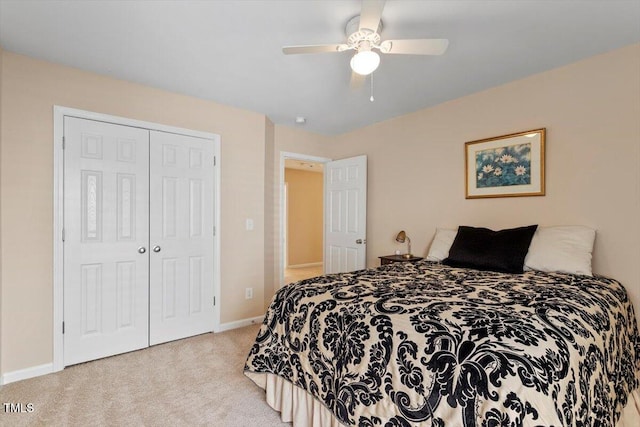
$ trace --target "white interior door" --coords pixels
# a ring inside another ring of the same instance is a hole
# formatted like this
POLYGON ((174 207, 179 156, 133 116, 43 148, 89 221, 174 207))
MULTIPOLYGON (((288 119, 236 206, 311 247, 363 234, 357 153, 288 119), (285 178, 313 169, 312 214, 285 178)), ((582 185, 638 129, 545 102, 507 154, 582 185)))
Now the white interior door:
POLYGON ((214 228, 214 158, 213 143, 209 140, 163 132, 151 131, 150 156, 150 315, 150 345, 213 331, 213 279, 214 263, 213 250, 214 228))
POLYGON ((64 158, 64 366, 143 348, 148 345, 148 240, 148 158, 149 134, 147 130, 75 118, 64 117, 65 148, 64 158))
POLYGON ((325 273, 337 273, 358 270, 366 267, 366 207, 367 185, 367 157, 365 155, 325 163, 324 205, 325 209, 325 273))

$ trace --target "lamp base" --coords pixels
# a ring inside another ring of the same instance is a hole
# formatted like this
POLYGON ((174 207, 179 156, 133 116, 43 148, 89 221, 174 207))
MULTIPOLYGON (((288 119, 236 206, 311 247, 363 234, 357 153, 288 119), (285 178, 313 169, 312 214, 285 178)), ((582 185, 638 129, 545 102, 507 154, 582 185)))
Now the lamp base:
POLYGON ((412 258, 413 255, 409 253, 405 254, 402 256, 406 259, 408 259, 412 258))

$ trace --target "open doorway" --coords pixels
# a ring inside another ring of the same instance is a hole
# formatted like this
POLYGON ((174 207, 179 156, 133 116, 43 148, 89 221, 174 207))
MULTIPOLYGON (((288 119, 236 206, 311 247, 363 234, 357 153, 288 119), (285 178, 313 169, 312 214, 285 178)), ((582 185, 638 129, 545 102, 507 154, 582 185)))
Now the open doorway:
POLYGON ((285 240, 284 248, 285 252, 285 284, 317 276, 323 274, 323 164, 304 160, 285 159, 285 226, 284 230, 285 240))
POLYGON ((281 157, 281 183, 282 193, 281 216, 282 220, 281 227, 281 286, 290 283, 320 275, 324 272, 324 172, 324 165, 329 159, 284 152, 281 157))

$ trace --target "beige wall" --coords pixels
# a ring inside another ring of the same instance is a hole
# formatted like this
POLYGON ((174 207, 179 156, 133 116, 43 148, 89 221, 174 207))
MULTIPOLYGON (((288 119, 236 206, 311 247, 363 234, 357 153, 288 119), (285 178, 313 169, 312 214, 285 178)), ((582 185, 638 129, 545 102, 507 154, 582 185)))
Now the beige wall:
MULTIPOLYGON (((0 164, 1 166, 2 152, 2 106, 3 102, 2 91, 3 81, 2 77, 3 73, 3 49, 0 44, 0 164)), ((2 306, 2 251, 1 253, 2 247, 0 244, 0 347, 2 344, 2 314, 1 312, 2 306)), ((1 172, 0 174, 0 224, 1 224, 2 201, 2 197, 1 172)), ((2 374, 2 352, 0 348, 0 374, 2 374)), ((2 227, 0 226, 0 243, 2 238, 2 227)))
POLYGON ((355 131, 336 138, 332 144, 332 157, 337 158, 360 154, 368 154, 368 265, 377 265, 377 256, 390 253, 396 248, 394 236, 402 228, 411 236, 414 254, 424 255, 437 227, 455 227, 461 224, 498 228, 530 224, 552 225, 563 224, 584 224, 598 229, 593 264, 595 272, 616 278, 626 286, 638 314, 640 306, 640 45, 634 45, 540 74, 355 131), (464 142, 526 130, 547 127, 546 196, 466 200, 464 196, 464 142))
POLYGON ((0 218, 2 262, 1 349, 3 373, 52 362, 52 248, 53 218, 52 214, 53 182, 53 104, 220 134, 221 142, 221 323, 262 315, 264 311, 265 251, 264 233, 265 155, 266 121, 263 115, 32 59, 4 51, 2 58, 2 105, 12 107, 2 109, 1 205, 0 218), (244 300, 244 287, 254 287, 254 300, 244 300), (255 219, 255 231, 245 231, 245 218, 255 219))
POLYGON ((276 191, 275 146, 275 125, 267 118, 265 118, 265 156, 264 179, 264 222, 265 226, 264 237, 264 295, 263 302, 265 311, 266 310, 276 290, 275 262, 275 245, 276 239, 274 222, 277 215, 274 196, 276 191))
POLYGON ((323 173, 285 168, 285 182, 287 186, 287 253, 288 257, 287 264, 289 266, 322 262, 323 258, 323 173))

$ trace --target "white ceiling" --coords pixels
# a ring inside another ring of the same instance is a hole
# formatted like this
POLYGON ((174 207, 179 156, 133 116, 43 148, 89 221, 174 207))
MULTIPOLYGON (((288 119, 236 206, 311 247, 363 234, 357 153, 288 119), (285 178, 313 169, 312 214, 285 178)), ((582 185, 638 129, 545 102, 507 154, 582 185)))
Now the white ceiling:
POLYGON ((295 126, 295 116, 307 117, 306 130, 326 134, 337 134, 417 110, 640 41, 640 0, 587 0, 575 1, 477 0, 455 1, 388 0, 383 13, 382 39, 421 38, 449 38, 449 51, 438 57, 385 55, 374 77, 375 102, 369 102, 369 84, 357 90, 350 88, 349 52, 326 54, 285 56, 280 49, 283 45, 338 43, 345 42, 344 25, 361 10, 359 0, 314 1, 310 0, 114 1, 0 0, 0 43, 6 50, 266 114, 274 123, 295 126))

